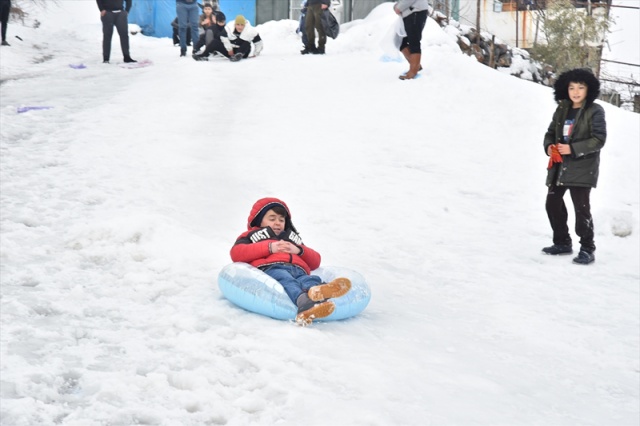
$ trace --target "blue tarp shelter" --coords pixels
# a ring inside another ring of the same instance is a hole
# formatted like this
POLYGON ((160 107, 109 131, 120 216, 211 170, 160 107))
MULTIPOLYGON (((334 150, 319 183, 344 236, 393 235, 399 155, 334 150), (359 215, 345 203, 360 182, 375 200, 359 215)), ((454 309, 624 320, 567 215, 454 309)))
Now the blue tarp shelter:
MULTIPOLYGON (((134 23, 141 27, 142 33, 148 36, 159 37, 172 37, 172 30, 171 23, 176 17, 176 0, 135 0, 129 14, 129 23, 134 23)), ((219 4, 220 10, 226 15, 228 23, 234 20, 236 15, 242 15, 255 25, 256 19, 256 0, 219 0, 219 4)), ((202 0, 198 3, 202 4, 202 0)))

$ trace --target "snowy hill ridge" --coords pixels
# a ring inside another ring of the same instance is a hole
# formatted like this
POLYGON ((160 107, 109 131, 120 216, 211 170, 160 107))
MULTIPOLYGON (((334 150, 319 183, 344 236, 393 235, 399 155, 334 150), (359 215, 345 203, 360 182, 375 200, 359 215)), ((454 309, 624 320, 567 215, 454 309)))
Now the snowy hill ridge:
MULTIPOLYGON (((294 21, 270 22, 257 28, 265 42, 264 54, 253 60, 199 62, 179 57, 170 40, 132 36, 132 57, 153 60, 154 66, 133 70, 101 64, 101 29, 95 2, 59 1, 46 9, 40 28, 15 27, 25 43, 1 49, 0 122, 0 414, 3 425, 299 425, 639 425, 639 183, 639 116, 605 104, 609 136, 602 154, 601 181, 592 194, 597 250, 597 263, 585 268, 539 253, 552 239, 544 210, 546 162, 541 141, 555 107, 551 89, 496 72, 459 53, 457 45, 432 21, 428 25, 423 54, 425 71, 416 81, 402 82, 396 76, 407 68, 402 62, 384 61, 394 17, 387 3, 328 43, 326 56, 300 56, 294 21), (323 264, 354 268, 366 277, 374 295, 366 311, 353 319, 303 328, 245 312, 223 299, 215 283, 255 199, 274 195, 288 202, 304 242, 322 254, 323 264), (17 113, 19 107, 41 105, 52 109, 17 113)), ((113 42, 113 63, 120 53, 116 35, 113 42)))

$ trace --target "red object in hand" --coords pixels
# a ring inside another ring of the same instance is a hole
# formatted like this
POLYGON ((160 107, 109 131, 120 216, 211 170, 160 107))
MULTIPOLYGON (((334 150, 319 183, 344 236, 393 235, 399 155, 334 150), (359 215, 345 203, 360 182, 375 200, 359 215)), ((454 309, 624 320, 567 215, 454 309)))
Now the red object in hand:
POLYGON ((551 145, 551 153, 550 158, 547 169, 551 169, 554 163, 561 163, 563 162, 562 155, 560 154, 558 150, 557 145, 551 145))

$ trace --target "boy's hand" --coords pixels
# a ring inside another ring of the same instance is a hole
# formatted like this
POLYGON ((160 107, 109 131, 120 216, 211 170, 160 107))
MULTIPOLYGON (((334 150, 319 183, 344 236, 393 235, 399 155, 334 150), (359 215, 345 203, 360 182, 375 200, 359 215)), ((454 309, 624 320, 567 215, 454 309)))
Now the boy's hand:
POLYGON ((300 254, 300 248, 293 244, 287 241, 277 241, 271 243, 271 249, 272 253, 281 253, 300 254))
POLYGON ((569 144, 557 144, 557 148, 560 154, 563 155, 570 155, 571 153, 571 148, 569 144))

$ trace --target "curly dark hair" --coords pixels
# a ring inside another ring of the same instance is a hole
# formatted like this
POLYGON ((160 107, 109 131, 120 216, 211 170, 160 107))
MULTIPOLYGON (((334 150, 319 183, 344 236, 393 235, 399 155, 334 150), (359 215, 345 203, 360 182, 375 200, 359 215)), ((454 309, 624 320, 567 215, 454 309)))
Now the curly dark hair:
POLYGON ((587 95, 585 104, 588 105, 592 104, 598 97, 600 93, 600 83, 598 80, 590 70, 585 68, 576 68, 562 73, 554 84, 554 97, 557 103, 563 100, 569 100, 568 89, 570 83, 584 83, 587 87, 587 95))

